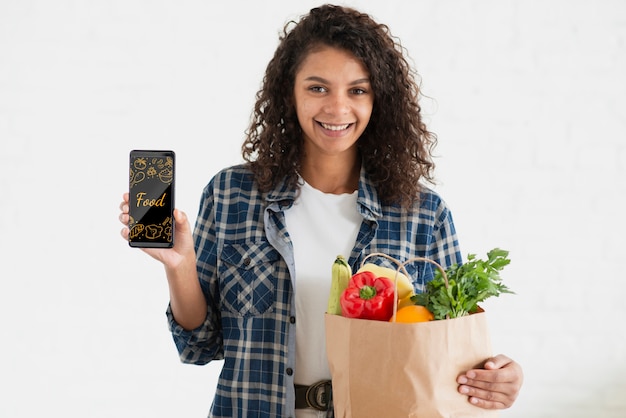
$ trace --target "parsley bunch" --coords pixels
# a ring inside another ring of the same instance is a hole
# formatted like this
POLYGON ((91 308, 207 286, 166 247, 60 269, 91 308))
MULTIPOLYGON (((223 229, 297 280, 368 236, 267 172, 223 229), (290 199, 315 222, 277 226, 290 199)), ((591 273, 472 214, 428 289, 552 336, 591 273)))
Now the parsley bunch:
POLYGON ((441 319, 461 317, 478 311, 478 303, 492 296, 498 296, 502 293, 514 293, 501 283, 500 271, 511 262, 508 257, 509 251, 496 248, 487 253, 487 260, 477 259, 475 254, 469 254, 466 262, 460 265, 456 264, 446 270, 448 281, 447 288, 442 274, 437 268, 433 280, 427 283, 424 293, 414 295, 411 299, 416 304, 426 306, 434 315, 435 319, 441 319))

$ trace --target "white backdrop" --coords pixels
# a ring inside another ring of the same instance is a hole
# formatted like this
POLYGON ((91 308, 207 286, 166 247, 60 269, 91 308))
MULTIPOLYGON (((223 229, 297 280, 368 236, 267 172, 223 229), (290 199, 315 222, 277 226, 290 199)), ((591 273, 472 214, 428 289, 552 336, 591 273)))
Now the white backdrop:
MULTIPOLYGON (((217 170, 240 161, 239 151, 257 89, 283 24, 319 3, 310 1, 149 1, 0 0, 0 190, 0 315, 2 322, 0 353, 0 416, 10 418, 42 416, 85 417, 205 417, 208 412, 221 362, 201 367, 180 364, 165 322, 167 288, 161 266, 119 238, 118 204, 127 186, 128 151, 134 148, 171 148, 177 152, 177 206, 195 219, 201 189, 217 170)), ((388 25, 408 50, 422 78, 428 123, 439 136, 437 189, 452 207, 464 252, 483 253, 496 246, 511 250, 512 263, 504 278, 516 293, 486 303, 495 349, 521 362, 527 379, 516 406, 500 414, 504 417, 578 418, 626 416, 626 369, 624 241, 624 199, 626 183, 626 3, 619 1, 385 1, 349 1, 388 25)))

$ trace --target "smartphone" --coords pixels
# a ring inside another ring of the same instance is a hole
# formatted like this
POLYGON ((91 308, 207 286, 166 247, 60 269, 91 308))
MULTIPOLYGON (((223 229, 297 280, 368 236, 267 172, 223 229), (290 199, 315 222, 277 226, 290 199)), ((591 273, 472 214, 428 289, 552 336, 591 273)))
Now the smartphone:
POLYGON ((169 248, 174 246, 174 218, 173 220, 175 181, 175 153, 170 150, 131 150, 130 154, 129 175, 129 245, 133 247, 154 248, 169 248))

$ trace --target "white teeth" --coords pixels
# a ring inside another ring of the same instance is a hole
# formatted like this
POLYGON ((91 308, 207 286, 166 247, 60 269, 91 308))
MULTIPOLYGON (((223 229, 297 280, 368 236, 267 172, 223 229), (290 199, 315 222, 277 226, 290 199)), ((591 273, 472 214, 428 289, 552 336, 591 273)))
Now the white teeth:
POLYGON ((350 125, 351 124, 337 125, 332 125, 320 122, 323 128, 334 131, 338 131, 347 129, 350 125))

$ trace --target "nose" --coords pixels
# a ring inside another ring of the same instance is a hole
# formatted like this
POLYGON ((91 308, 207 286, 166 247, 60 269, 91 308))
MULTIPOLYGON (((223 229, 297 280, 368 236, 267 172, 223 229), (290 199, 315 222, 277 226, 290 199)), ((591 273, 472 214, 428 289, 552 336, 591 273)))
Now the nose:
POLYGON ((340 115, 348 113, 350 108, 349 102, 349 98, 346 93, 339 92, 335 92, 328 95, 324 107, 324 111, 329 114, 334 115, 340 115))

